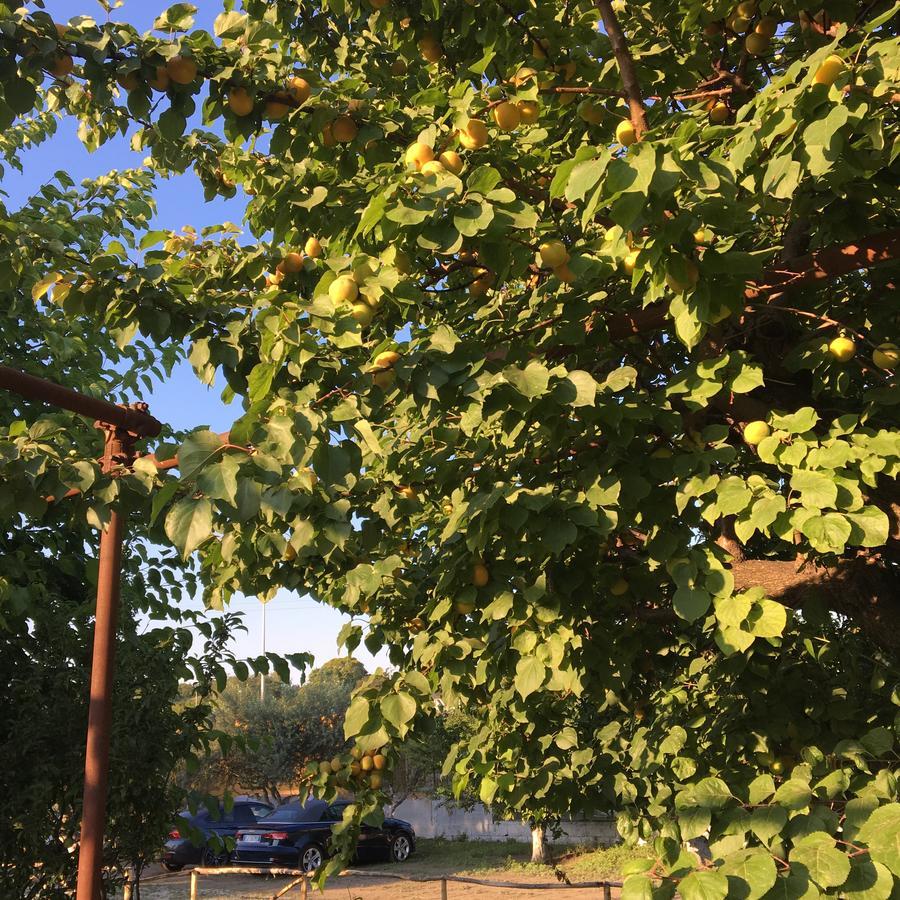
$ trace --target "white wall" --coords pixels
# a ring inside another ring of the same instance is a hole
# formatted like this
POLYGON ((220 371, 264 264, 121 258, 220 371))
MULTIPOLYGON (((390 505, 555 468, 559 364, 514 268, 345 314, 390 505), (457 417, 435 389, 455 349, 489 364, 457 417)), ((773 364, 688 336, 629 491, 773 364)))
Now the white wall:
MULTIPOLYGON (((443 837, 454 838, 465 835, 467 839, 477 840, 500 841, 511 839, 530 843, 531 837, 528 825, 518 821, 494 820, 489 810, 479 803, 469 811, 426 798, 409 798, 401 803, 392 814, 411 823, 417 835, 423 838, 443 837)), ((600 818, 592 820, 562 821, 564 833, 558 840, 562 843, 604 846, 617 843, 619 839, 613 819, 600 818)))

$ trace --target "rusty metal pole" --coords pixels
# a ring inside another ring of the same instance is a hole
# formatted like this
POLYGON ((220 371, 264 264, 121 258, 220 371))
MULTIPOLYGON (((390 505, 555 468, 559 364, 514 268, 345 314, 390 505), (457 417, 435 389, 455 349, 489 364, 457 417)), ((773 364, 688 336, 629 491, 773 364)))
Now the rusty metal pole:
MULTIPOLYGON (((123 530, 122 516, 115 508, 111 508, 108 524, 101 534, 98 563, 98 575, 85 764, 82 822, 80 838, 76 900, 100 900, 101 890, 103 842, 105 827, 108 786, 115 645, 120 597, 123 530)), ((105 441, 101 470, 113 476, 132 467, 135 457, 134 446, 139 434, 99 421, 94 426, 104 431, 105 441)), ((146 412, 146 404, 138 404, 141 410, 146 412)))

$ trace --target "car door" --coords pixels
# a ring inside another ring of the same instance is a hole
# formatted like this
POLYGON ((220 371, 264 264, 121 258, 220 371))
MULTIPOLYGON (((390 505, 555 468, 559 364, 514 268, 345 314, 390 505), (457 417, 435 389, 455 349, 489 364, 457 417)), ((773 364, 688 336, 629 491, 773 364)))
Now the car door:
POLYGON ((357 847, 357 854, 362 858, 381 858, 387 853, 388 843, 387 835, 379 825, 372 822, 368 822, 364 820, 361 824, 357 847))
MULTIPOLYGON (((210 836, 214 835, 219 837, 224 842, 226 837, 234 837, 237 827, 235 821, 235 812, 234 808, 227 813, 223 807, 220 808, 218 817, 210 814, 207 821, 207 828, 210 833, 210 836)), ((214 845, 208 841, 208 845, 213 846, 214 845)))

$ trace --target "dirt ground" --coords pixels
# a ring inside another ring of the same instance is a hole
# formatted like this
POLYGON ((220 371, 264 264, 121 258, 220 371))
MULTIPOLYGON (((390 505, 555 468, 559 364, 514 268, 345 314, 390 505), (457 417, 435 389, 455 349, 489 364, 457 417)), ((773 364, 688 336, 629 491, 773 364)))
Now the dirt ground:
MULTIPOLYGON (((343 874, 331 881, 322 895, 312 888, 309 894, 311 900, 321 897, 325 900, 441 900, 440 882, 416 883, 343 874)), ((262 879, 251 876, 225 875, 201 878, 199 896, 203 900, 269 900, 290 882, 289 878, 262 879)), ((492 887, 448 882, 448 900, 502 900, 509 897, 518 900, 583 900, 600 900, 603 895, 600 888, 579 890, 517 889, 506 887, 492 887)), ((159 876, 142 883, 141 900, 188 900, 190 879, 187 872, 175 875, 159 876)), ((553 875, 538 876, 521 873, 504 873, 490 879, 524 883, 549 883, 553 875)), ((284 895, 284 900, 298 900, 302 896, 298 886, 284 895)), ((373 867, 371 872, 388 871, 380 867, 373 867)), ((612 896, 617 899, 618 891, 614 888, 612 896)))

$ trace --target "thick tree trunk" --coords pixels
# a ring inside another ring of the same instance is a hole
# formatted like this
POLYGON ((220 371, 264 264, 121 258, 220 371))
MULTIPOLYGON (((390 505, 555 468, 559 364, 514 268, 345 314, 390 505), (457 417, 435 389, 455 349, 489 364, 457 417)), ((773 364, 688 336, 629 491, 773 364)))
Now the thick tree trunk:
POLYGON ((545 829, 543 825, 535 824, 531 825, 532 847, 532 851, 531 862, 546 864, 548 859, 547 847, 545 837, 545 829))

